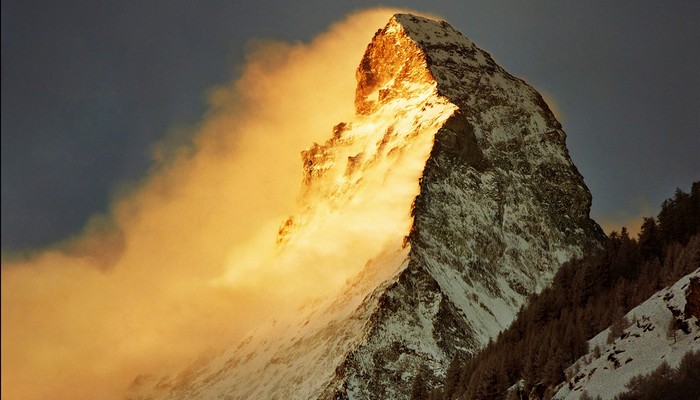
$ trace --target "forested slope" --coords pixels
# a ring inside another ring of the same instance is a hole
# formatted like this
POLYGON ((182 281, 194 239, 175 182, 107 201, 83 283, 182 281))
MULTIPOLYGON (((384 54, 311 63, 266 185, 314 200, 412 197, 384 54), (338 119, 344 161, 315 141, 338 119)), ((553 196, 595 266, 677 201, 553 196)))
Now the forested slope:
POLYGON ((419 376, 414 385, 414 398, 445 399, 505 399, 507 390, 517 384, 518 388, 510 391, 526 398, 550 398, 556 384, 566 380, 565 369, 588 351, 588 340, 620 319, 630 310, 663 288, 671 284, 700 266, 700 182, 694 182, 690 194, 678 189, 673 198, 665 201, 657 218, 645 218, 638 237, 631 237, 625 228, 609 234, 599 249, 590 249, 586 257, 564 264, 554 278, 552 286, 531 297, 527 305, 522 308, 513 324, 470 360, 454 359, 449 369, 443 387, 430 391, 423 389, 419 376))

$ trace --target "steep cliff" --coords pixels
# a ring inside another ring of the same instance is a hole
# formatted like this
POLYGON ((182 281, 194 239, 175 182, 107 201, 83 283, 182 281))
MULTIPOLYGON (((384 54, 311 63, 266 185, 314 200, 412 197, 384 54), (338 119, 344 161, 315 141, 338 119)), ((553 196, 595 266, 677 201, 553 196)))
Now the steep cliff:
MULTIPOLYGON (((293 254, 313 229, 332 229, 335 215, 364 210, 361 215, 371 218, 366 209, 406 214, 405 223, 386 229, 376 254, 340 294, 308 306, 299 316, 261 328, 238 346, 190 368, 179 377, 135 382, 133 398, 335 399, 406 399, 417 374, 430 386, 457 353, 470 354, 508 325, 527 295, 546 285, 562 262, 581 254, 585 246, 594 246, 602 231, 589 217, 591 197, 565 146, 565 133, 540 95, 523 81, 508 74, 490 56, 446 23, 406 14, 396 14, 372 39, 357 71, 356 120, 336 126, 330 139, 303 152, 304 169, 303 210, 283 223, 277 242, 280 253, 293 254)), ((361 223, 353 228, 363 235, 361 223)))

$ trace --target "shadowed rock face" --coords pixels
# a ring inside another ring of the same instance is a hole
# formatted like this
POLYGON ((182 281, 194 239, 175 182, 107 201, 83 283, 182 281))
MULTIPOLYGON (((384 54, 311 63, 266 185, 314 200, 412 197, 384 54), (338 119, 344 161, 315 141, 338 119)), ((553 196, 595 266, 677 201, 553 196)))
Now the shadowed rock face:
POLYGON ((446 23, 406 14, 397 14, 372 38, 358 69, 355 101, 358 121, 336 125, 329 140, 303 151, 305 213, 291 217, 280 227, 278 241, 281 253, 292 247, 296 238, 314 218, 326 218, 317 209, 331 210, 349 206, 369 186, 379 187, 404 178, 401 167, 419 168, 411 186, 417 189, 404 206, 412 200, 412 223, 393 244, 367 263, 361 273, 334 298, 301 312, 297 321, 264 330, 187 375, 185 382, 158 381, 162 393, 144 398, 369 399, 407 399, 418 373, 432 387, 454 357, 470 355, 509 324, 528 295, 546 286, 561 263, 582 254, 583 248, 596 245, 603 232, 589 217, 591 196, 565 148, 565 134, 540 95, 523 81, 506 73, 490 56, 446 23))
POLYGON ((471 353, 508 325, 527 295, 542 288, 563 261, 580 254, 584 246, 594 246, 603 232, 589 217, 591 197, 565 146, 565 134, 541 96, 523 81, 513 77, 497 65, 490 56, 446 23, 405 14, 395 16, 384 29, 377 32, 358 69, 357 110, 359 114, 370 113, 402 93, 402 86, 426 79, 436 82, 437 92, 458 107, 435 135, 434 145, 421 177, 420 193, 413 205, 414 226, 409 236, 410 261, 395 283, 384 289, 367 338, 342 365, 337 381, 322 398, 409 398, 412 378, 421 370, 428 384, 444 374, 448 362, 457 355, 471 353), (424 335, 399 335, 395 333, 421 331, 424 335))

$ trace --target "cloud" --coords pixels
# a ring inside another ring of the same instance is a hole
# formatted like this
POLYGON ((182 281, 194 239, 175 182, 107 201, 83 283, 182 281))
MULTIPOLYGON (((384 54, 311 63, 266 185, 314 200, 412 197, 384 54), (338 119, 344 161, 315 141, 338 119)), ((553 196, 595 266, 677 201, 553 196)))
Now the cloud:
POLYGON ((279 224, 294 212, 302 175, 299 153, 313 142, 322 142, 331 135, 331 126, 354 117, 355 68, 376 29, 384 25, 394 10, 376 9, 352 14, 307 44, 292 44, 276 41, 256 41, 238 80, 209 91, 210 111, 189 135, 191 144, 182 146, 182 134, 154 146, 154 169, 146 180, 115 201, 108 216, 96 216, 80 236, 24 258, 2 256, 2 397, 10 399, 119 399, 136 375, 143 372, 173 373, 205 351, 236 340, 261 321, 292 310, 311 295, 319 295, 343 281, 353 269, 333 271, 306 268, 301 261, 290 262, 285 276, 299 278, 278 290, 266 266, 255 263, 271 250, 279 224), (237 273, 246 277, 244 285, 219 284, 237 273), (246 267, 230 261, 253 257, 246 267))

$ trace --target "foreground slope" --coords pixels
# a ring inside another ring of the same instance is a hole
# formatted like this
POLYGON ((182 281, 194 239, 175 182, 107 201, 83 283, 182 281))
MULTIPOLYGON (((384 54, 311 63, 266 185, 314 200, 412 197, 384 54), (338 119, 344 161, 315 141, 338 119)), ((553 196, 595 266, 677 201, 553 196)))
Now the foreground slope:
MULTIPOLYGON (((505 72, 490 56, 446 23, 406 14, 397 14, 373 38, 357 70, 356 120, 335 126, 333 136, 324 144, 316 144, 303 153, 305 176, 301 211, 284 222, 278 238, 279 254, 294 254, 314 229, 342 229, 318 221, 333 221, 337 213, 371 209, 385 203, 413 217, 397 230, 387 230, 384 245, 339 295, 308 306, 298 317, 262 328, 238 346, 186 370, 180 377, 136 380, 132 398, 331 399, 408 399, 412 382, 419 373, 428 386, 444 373, 448 362, 459 353, 470 354, 509 324, 527 295, 544 287, 562 262, 581 254, 585 246, 594 246, 601 230, 589 217, 591 197, 566 148, 564 132, 539 94, 524 82, 505 72)), ((366 229, 375 229, 368 219, 366 229)))
POLYGON ((672 368, 677 367, 686 352, 700 350, 700 268, 687 275, 671 286, 658 292, 646 301, 633 309, 625 317, 625 325, 619 336, 610 337, 610 328, 602 332, 589 341, 590 353, 582 357, 568 370, 571 378, 556 394, 554 398, 571 400, 580 398, 584 392, 593 397, 612 398, 626 390, 625 385, 636 375, 650 373, 663 362, 668 363, 672 368), (674 327, 668 328, 673 321, 674 327))

